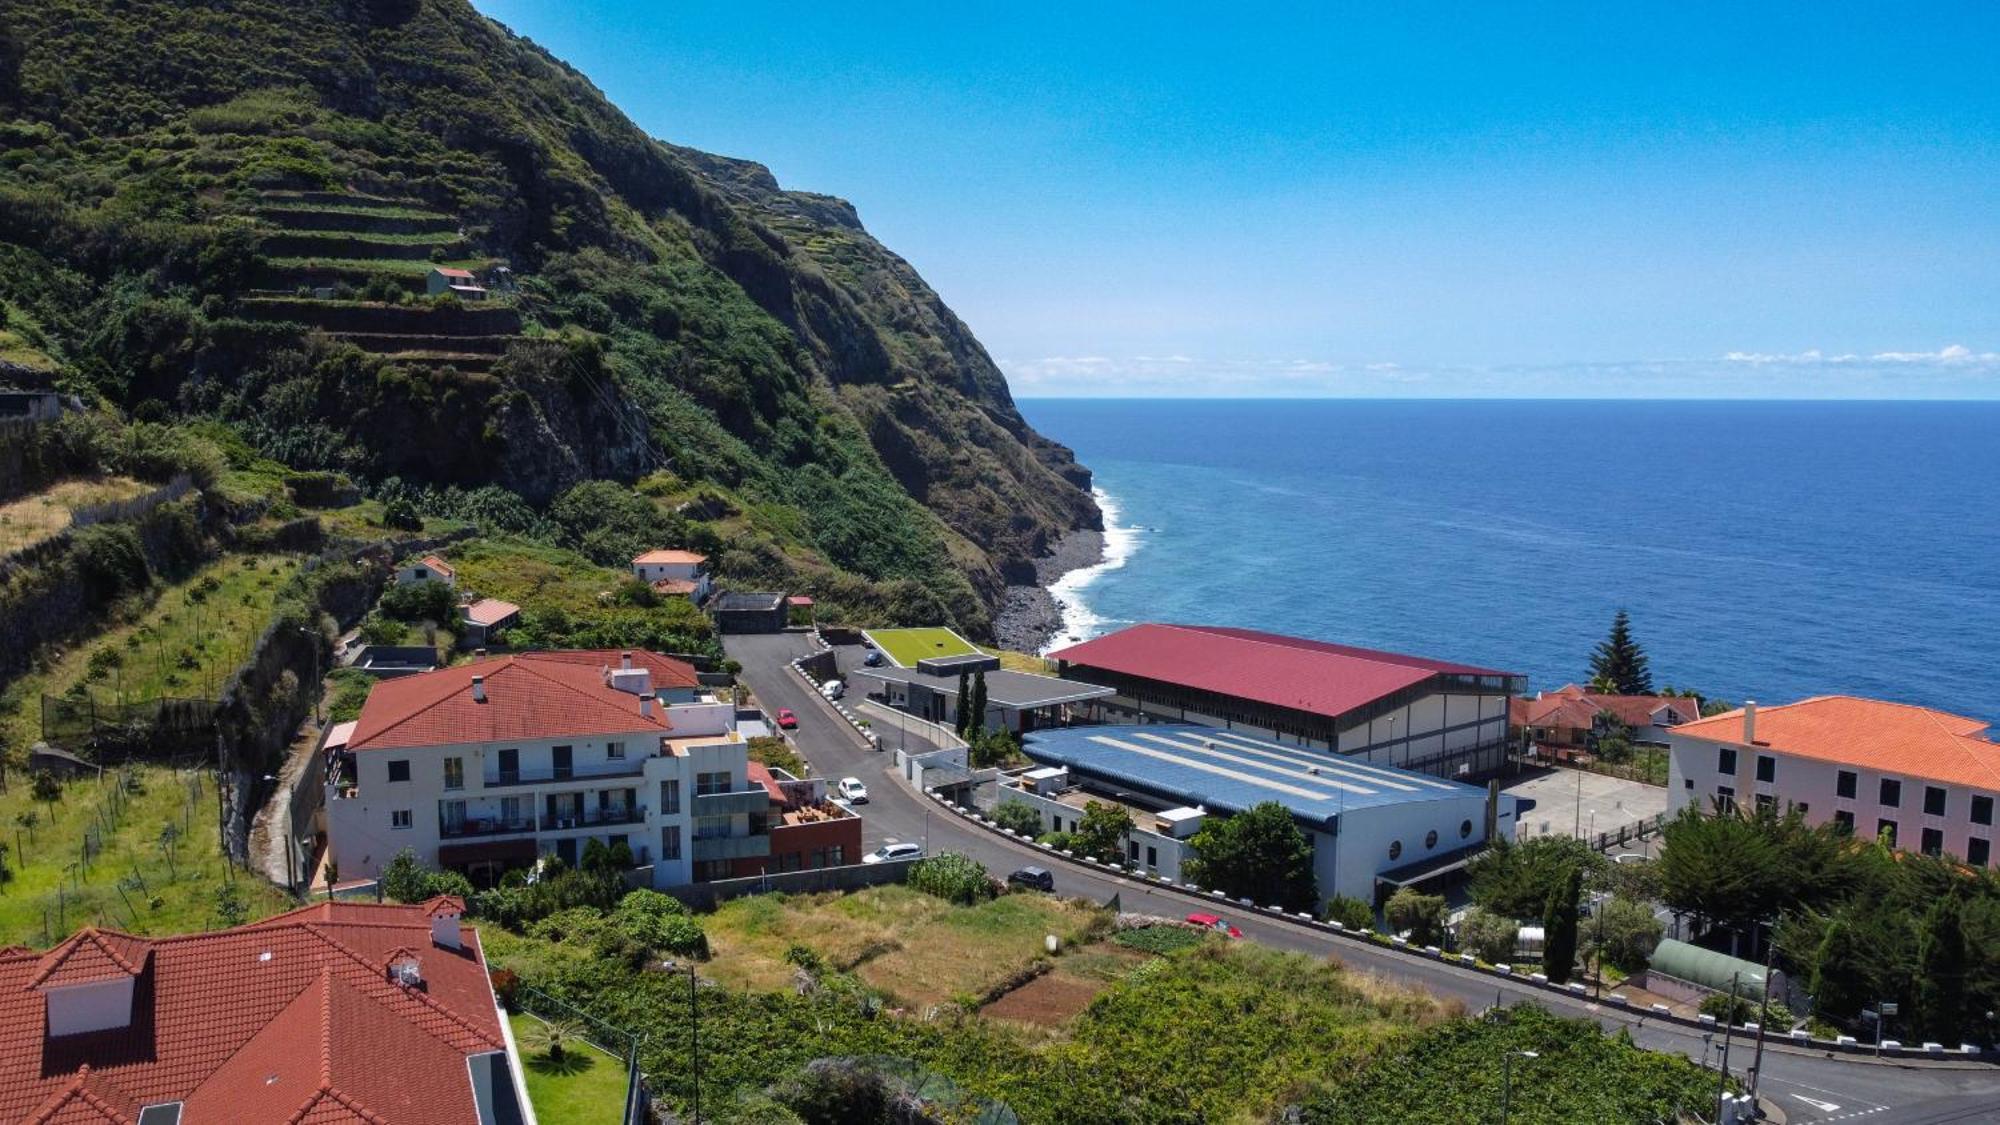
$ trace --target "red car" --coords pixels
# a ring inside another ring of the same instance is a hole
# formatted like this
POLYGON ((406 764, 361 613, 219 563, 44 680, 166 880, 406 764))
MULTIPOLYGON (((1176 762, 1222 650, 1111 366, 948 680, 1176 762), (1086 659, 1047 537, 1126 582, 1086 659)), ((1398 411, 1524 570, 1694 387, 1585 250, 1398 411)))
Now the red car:
POLYGON ((782 708, 777 711, 776 719, 777 725, 782 729, 795 729, 798 725, 798 721, 793 711, 788 708, 782 708))
POLYGON ((1206 913, 1195 912, 1186 915, 1185 920, 1188 924, 1197 926, 1224 934, 1233 939, 1239 939, 1243 936, 1240 930, 1217 915, 1206 913))

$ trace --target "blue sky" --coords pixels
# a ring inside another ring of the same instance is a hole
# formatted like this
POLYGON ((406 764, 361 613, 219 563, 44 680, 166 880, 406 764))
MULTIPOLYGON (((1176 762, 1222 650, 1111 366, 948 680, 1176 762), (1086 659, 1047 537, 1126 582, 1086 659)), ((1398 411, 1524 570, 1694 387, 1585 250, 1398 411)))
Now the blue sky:
POLYGON ((1094 394, 2000 397, 2000 89, 1991 60, 2000 8, 1991 4, 1368 5, 819 5, 611 0, 475 0, 479 8, 581 69, 643 127, 664 139, 767 163, 785 185, 849 198, 874 234, 913 263, 981 337, 1021 395, 1094 394))

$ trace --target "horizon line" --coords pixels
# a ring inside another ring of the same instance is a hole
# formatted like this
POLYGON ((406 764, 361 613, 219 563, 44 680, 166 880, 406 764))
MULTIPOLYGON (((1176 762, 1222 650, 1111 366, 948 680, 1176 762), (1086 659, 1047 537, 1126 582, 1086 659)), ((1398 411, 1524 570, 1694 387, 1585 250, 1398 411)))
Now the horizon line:
POLYGON ((1753 397, 1749 396, 1644 396, 1482 395, 1395 396, 1389 395, 1306 395, 1122 394, 1013 394, 1013 401, 1200 401, 1223 402, 1258 401, 1281 402, 1553 402, 1640 403, 1680 402, 1693 403, 1764 403, 1993 405, 2000 404, 2000 395, 1972 398, 1925 397, 1879 398, 1824 396, 1753 397))

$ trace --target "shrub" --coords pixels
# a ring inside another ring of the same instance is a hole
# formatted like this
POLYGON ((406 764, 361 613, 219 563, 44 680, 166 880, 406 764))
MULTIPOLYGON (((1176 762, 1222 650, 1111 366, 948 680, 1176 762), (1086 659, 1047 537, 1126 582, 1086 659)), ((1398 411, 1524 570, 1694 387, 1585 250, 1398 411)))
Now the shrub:
POLYGON ((1391 932, 1407 932, 1410 940, 1418 945, 1434 945, 1442 942, 1448 910, 1445 898, 1441 896, 1422 894, 1406 886, 1394 893, 1385 905, 1385 916, 1391 932))
POLYGON ((1351 896, 1335 895, 1328 899, 1322 915, 1324 920, 1341 923, 1343 927, 1360 930, 1373 929, 1375 922, 1373 910, 1362 900, 1351 896))
POLYGON ((469 899, 475 895, 470 882, 461 874, 428 869, 419 861, 413 848, 405 848, 397 854, 383 870, 379 878, 382 893, 387 897, 401 903, 421 902, 439 895, 454 895, 469 899))
POLYGON ((1161 925, 1121 931, 1114 936, 1113 941, 1117 944, 1155 954, 1165 955, 1201 944, 1207 937, 1202 931, 1182 926, 1161 925))
POLYGON ((912 888, 960 905, 973 905, 997 896, 997 887, 982 865, 969 857, 956 853, 944 853, 916 862, 909 870, 906 883, 912 888))
POLYGON ((1000 803, 991 813, 990 820, 998 827, 1011 830, 1025 836, 1035 836, 1042 828, 1042 815, 1026 803, 1017 799, 1010 799, 1000 803))
POLYGON ((381 521, 383 527, 390 529, 416 531, 421 531, 423 527, 423 520, 415 505, 409 500, 399 497, 390 500, 385 504, 381 521))
POLYGON ((1507 962, 1512 960, 1518 947, 1519 924, 1515 920, 1482 908, 1474 908, 1464 918, 1459 931, 1459 948, 1473 953, 1480 959, 1494 963, 1507 962))
POLYGON ((631 892, 621 899, 611 917, 617 927, 645 949, 705 959, 710 952, 704 929, 682 903, 668 895, 646 889, 631 892))
POLYGON ((1664 934, 1664 925, 1647 904, 1623 898, 1614 898, 1598 907, 1597 916, 1588 923, 1588 935, 1592 953, 1625 973, 1636 973, 1648 967, 1651 955, 1664 934))

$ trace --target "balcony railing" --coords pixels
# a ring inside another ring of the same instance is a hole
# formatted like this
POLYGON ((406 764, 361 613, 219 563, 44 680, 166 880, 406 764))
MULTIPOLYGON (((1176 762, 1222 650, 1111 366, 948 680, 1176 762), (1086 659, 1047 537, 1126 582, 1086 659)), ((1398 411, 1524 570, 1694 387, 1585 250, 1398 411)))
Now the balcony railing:
POLYGON ((643 822, 646 816, 646 806, 586 810, 576 813, 564 813, 553 816, 545 815, 541 818, 541 831, 553 831, 609 825, 623 825, 643 822))
POLYGON ((727 837, 697 838, 691 842, 693 859, 698 861, 743 858, 770 855, 770 838, 767 834, 727 837))
POLYGON ((484 782, 485 788, 496 788, 639 776, 644 772, 644 758, 637 757, 566 769, 554 769, 498 771, 486 777, 484 782))
POLYGON ((497 818, 469 818, 458 823, 440 822, 440 838, 453 839, 531 833, 536 832, 536 821, 531 818, 508 820, 497 818))
POLYGON ((695 815, 723 815, 763 811, 770 805, 769 792, 760 785, 746 789, 695 794, 692 810, 695 815))

